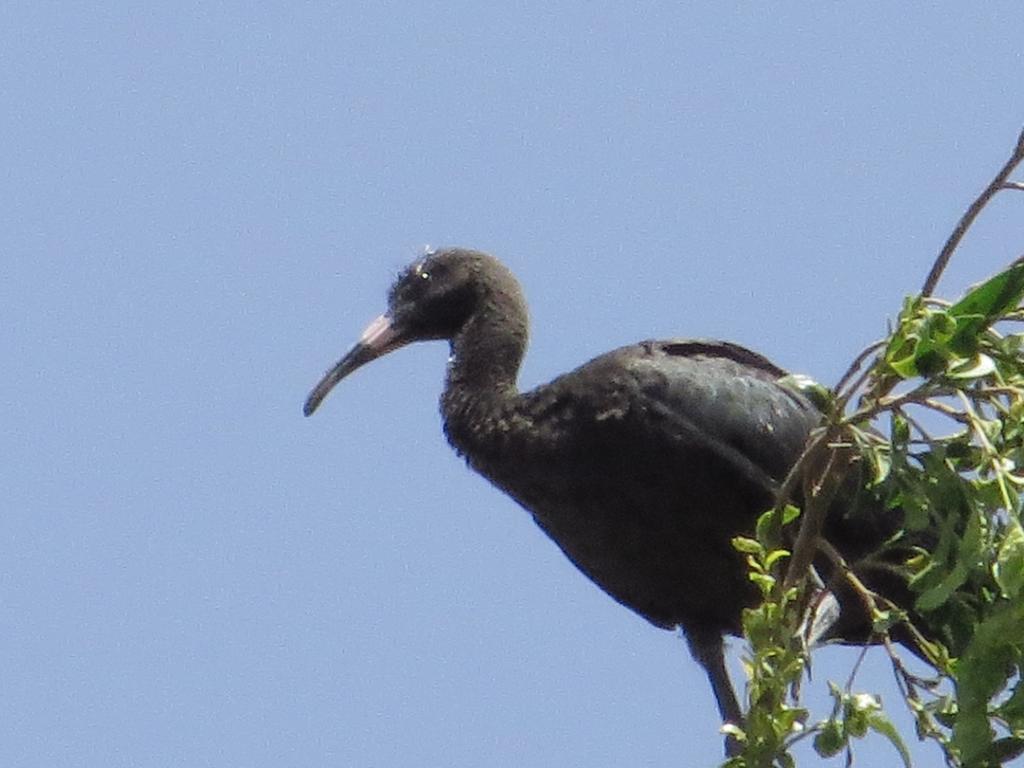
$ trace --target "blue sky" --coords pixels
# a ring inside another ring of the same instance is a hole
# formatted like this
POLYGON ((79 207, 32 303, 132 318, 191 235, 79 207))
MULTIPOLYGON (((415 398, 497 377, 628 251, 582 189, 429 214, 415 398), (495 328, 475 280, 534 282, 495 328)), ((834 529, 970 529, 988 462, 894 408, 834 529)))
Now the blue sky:
MULTIPOLYGON (((0 540, 0 764, 7 766, 251 766, 710 765, 721 755, 713 698, 680 638, 647 625, 586 582, 515 504, 471 473, 443 442, 436 405, 447 350, 423 344, 373 364, 339 387, 312 420, 301 417, 304 395, 381 308, 389 280, 428 243, 490 249, 519 274, 532 307, 533 338, 520 383, 528 388, 618 345, 649 337, 714 336, 750 345, 784 366, 832 383, 859 349, 882 334, 905 293, 916 290, 957 217, 1005 158, 1024 120, 1019 2, 977 5, 799 4, 411 3, 175 4, 8 2, 0 32, 0 313, 3 531, 0 540)), ((953 296, 1022 252, 1024 199, 1007 194, 991 206, 963 246, 939 291, 953 296)), ((846 678, 857 653, 829 648, 816 656, 814 686, 846 678)), ((883 658, 872 652, 858 683, 899 707, 883 658)), ((895 765, 890 748, 874 741, 860 750, 861 765, 895 765)))

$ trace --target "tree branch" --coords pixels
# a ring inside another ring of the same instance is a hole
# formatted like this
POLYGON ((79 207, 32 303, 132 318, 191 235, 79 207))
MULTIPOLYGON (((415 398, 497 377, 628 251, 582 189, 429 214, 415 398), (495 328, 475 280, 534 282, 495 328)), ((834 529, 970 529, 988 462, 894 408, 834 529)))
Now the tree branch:
POLYGON ((956 248, 977 216, 997 192, 1005 188, 1021 188, 1014 182, 1007 182, 1008 177, 1024 158, 1024 131, 1022 131, 1017 140, 1013 153, 986 188, 971 205, 962 217, 946 242, 930 271, 922 288, 921 295, 927 297, 931 295, 956 248))

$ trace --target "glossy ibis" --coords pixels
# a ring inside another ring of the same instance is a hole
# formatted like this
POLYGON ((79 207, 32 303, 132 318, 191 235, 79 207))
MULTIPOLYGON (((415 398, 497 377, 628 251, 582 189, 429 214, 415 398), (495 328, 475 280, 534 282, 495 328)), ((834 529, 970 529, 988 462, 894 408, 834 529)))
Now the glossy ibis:
MULTIPOLYGON (((776 487, 794 463, 822 414, 799 393, 779 383, 785 372, 762 356, 735 344, 704 340, 646 341, 613 350, 530 392, 518 392, 517 376, 527 343, 528 319, 521 287, 508 269, 494 257, 472 250, 452 249, 429 253, 402 272, 389 292, 387 311, 368 326, 357 343, 318 383, 305 402, 304 413, 310 416, 337 382, 365 364, 410 342, 447 339, 451 349, 441 407, 447 439, 470 466, 519 502, 572 562, 608 594, 658 627, 684 630, 694 657, 707 670, 723 721, 740 723, 742 715, 724 666, 723 634, 740 634, 741 609, 757 601, 744 563, 730 542, 736 534, 752 532, 757 516, 772 505, 776 487)), ((833 513, 834 542, 844 554, 863 554, 890 532, 843 521, 833 513)), ((865 639, 869 631, 845 621, 850 634, 865 639)))

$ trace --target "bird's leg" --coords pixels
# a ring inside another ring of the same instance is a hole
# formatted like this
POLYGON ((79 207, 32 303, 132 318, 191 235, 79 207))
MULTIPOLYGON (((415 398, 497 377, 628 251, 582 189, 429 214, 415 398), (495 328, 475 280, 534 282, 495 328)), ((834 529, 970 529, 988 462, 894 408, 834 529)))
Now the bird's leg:
MULTIPOLYGON (((704 669, 708 676, 723 723, 743 727, 743 715, 729 678, 725 664, 723 639, 720 632, 704 628, 686 628, 684 631, 693 657, 704 669)), ((727 757, 738 755, 741 750, 741 743, 731 735, 726 735, 725 752, 727 757)))

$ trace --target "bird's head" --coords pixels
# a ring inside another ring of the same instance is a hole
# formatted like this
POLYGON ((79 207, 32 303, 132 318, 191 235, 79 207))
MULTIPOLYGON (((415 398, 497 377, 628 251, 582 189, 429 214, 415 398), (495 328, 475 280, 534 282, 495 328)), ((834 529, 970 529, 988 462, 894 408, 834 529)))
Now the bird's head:
POLYGON ((447 249, 428 253, 401 272, 389 291, 387 310, 368 325, 355 345, 333 368, 329 370, 311 392, 304 405, 304 415, 311 415, 335 385, 358 368, 375 359, 412 342, 454 338, 480 308, 493 300, 496 293, 508 293, 509 287, 518 299, 518 285, 505 267, 493 257, 481 252, 462 249, 447 249))

